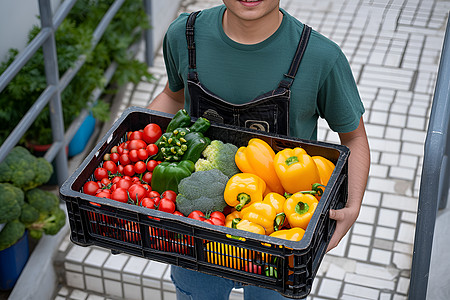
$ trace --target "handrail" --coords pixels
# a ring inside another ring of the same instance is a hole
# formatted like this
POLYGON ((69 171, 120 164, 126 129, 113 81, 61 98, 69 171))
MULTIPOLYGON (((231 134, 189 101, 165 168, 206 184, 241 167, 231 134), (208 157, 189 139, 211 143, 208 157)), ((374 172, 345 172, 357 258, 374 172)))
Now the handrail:
POLYGON ((420 187, 414 246, 409 293, 409 300, 419 300, 426 299, 434 231, 438 207, 443 208, 446 203, 448 195, 450 167, 448 160, 450 152, 450 141, 448 133, 450 129, 449 125, 450 109, 450 20, 448 20, 441 57, 433 102, 425 144, 425 148, 420 187))
MULTIPOLYGON (((43 158, 51 162, 55 159, 58 184, 62 184, 68 176, 68 164, 65 148, 81 125, 88 114, 85 110, 72 123, 66 132, 64 132, 61 98, 61 94, 85 62, 85 56, 81 54, 74 66, 67 71, 60 79, 58 70, 55 37, 55 32, 74 5, 77 0, 67 0, 60 5, 54 15, 52 15, 50 0, 38 0, 40 13, 41 29, 34 39, 19 53, 11 64, 0 76, 0 92, 8 85, 26 63, 31 59, 38 49, 42 47, 44 54, 44 64, 46 73, 47 87, 41 94, 19 123, 0 147, 0 162, 4 160, 8 154, 12 150, 46 105, 50 105, 50 117, 53 139, 52 145, 43 158)), ((115 0, 103 17, 93 34, 92 45, 92 50, 103 35, 107 27, 122 5, 125 0, 115 0)), ((105 78, 111 78, 111 72, 115 71, 116 66, 114 62, 105 73, 105 78)), ((96 89, 92 94, 92 101, 96 101, 101 93, 96 89)), ((151 7, 151 0, 143 0, 146 8, 151 7)), ((147 42, 146 52, 152 52, 151 45, 147 42)), ((146 34, 145 39, 150 35, 146 34)))

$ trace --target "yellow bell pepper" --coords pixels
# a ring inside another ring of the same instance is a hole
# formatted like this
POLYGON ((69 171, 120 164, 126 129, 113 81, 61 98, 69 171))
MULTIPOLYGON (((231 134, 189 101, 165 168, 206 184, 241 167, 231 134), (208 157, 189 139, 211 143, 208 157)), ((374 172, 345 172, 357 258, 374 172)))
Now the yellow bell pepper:
POLYGON ((224 198, 227 204, 233 207, 235 207, 238 212, 244 207, 248 205, 253 202, 260 202, 263 198, 263 194, 266 188, 265 182, 258 176, 254 174, 246 173, 238 173, 230 178, 227 183, 225 189, 224 194, 224 198))
POLYGON ((320 183, 325 186, 326 186, 330 178, 335 167, 335 165, 329 160, 321 156, 311 156, 314 161, 319 172, 320 179, 320 183))
POLYGON ((270 236, 292 241, 299 241, 302 239, 305 232, 306 231, 302 228, 298 227, 296 227, 289 229, 285 229, 273 232, 270 236))
MULTIPOLYGON (((276 220, 277 214, 275 209, 269 204, 261 202, 255 202, 241 211, 241 218, 257 224, 265 228, 265 234, 271 234, 274 230, 274 223, 276 220)), ((277 228, 278 230, 278 225, 277 228)))
POLYGON ((290 193, 294 193, 305 190, 311 190, 312 184, 320 182, 320 177, 319 172, 313 159, 306 152, 303 148, 296 147, 295 149, 288 148, 281 150, 275 155, 274 162, 275 170, 286 192, 290 193))
POLYGON ((246 231, 264 235, 266 234, 266 231, 264 227, 258 224, 245 219, 235 218, 232 222, 232 228, 238 229, 246 231))
POLYGON ((268 194, 267 194, 262 201, 263 203, 267 203, 271 205, 276 211, 277 214, 282 213, 284 212, 283 207, 286 200, 286 199, 283 195, 273 192, 268 194))
POLYGON ((282 185, 276 174, 273 163, 275 153, 271 147, 263 140, 257 138, 253 138, 248 143, 247 147, 240 147, 235 156, 235 163, 242 172, 255 174, 262 178, 265 181, 267 190, 265 194, 272 192, 276 192, 280 194, 285 193, 282 185))
POLYGON ((306 230, 309 222, 318 204, 318 200, 313 196, 309 194, 299 192, 294 194, 285 201, 284 206, 284 211, 291 227, 298 227, 302 228, 306 230))
POLYGON ((225 226, 231 228, 232 228, 232 221, 237 218, 240 218, 240 212, 236 210, 234 210, 234 211, 227 215, 225 219, 225 226))

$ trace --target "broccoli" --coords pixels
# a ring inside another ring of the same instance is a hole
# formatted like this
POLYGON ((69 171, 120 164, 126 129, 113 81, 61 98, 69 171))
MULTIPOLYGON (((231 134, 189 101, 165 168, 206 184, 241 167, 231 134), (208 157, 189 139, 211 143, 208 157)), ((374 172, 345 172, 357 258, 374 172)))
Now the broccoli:
POLYGON ((2 231, 0 231, 0 251, 5 249, 13 245, 24 235, 25 229, 25 225, 21 223, 21 222, 17 220, 13 220, 13 221, 6 223, 6 224, 2 231))
POLYGON ((58 233, 61 228, 65 225, 66 217, 65 212, 58 206, 54 206, 51 211, 47 212, 41 212, 38 219, 33 223, 27 227, 30 231, 30 236, 38 240, 44 233, 48 235, 54 235, 58 233))
POLYGON ((218 169, 229 178, 236 174, 240 172, 235 162, 235 155, 238 149, 236 146, 230 143, 224 143, 219 140, 213 140, 205 149, 201 154, 206 158, 200 158, 195 164, 195 171, 205 171, 213 169, 218 169))
POLYGON ((42 212, 46 213, 51 211, 54 207, 59 205, 59 201, 58 197, 54 194, 48 191, 44 191, 44 190, 38 188, 34 188, 25 192, 26 201, 33 207, 40 212, 42 212))
POLYGON ((21 214, 19 219, 23 224, 27 225, 30 225, 35 222, 39 218, 40 214, 38 210, 31 205, 27 203, 24 203, 24 206, 23 204, 21 214))
POLYGON ((38 158, 33 155, 25 148, 20 146, 15 146, 0 165, 0 182, 8 182, 26 191, 48 182, 53 172, 53 166, 42 157, 38 158))
POLYGON ((215 211, 222 211, 227 205, 223 196, 228 177, 216 168, 211 170, 194 172, 192 175, 181 180, 178 186, 178 194, 176 200, 177 209, 187 217, 193 210, 199 210, 206 214, 215 211))
POLYGON ((19 218, 21 211, 21 207, 24 203, 24 194, 22 190, 9 183, 0 183, 0 224, 6 223, 13 220, 19 218))

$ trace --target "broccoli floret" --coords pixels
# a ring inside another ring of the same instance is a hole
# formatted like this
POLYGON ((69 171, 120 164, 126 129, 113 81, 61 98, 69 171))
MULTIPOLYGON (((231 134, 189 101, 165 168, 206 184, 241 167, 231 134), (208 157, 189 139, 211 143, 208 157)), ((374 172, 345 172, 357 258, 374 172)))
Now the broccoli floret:
POLYGON ((0 231, 0 251, 5 249, 15 244, 23 235, 25 231, 25 225, 21 223, 21 222, 17 220, 13 220, 13 221, 6 223, 6 224, 2 231, 0 231))
POLYGON ((21 207, 24 203, 24 194, 22 190, 9 183, 0 183, 0 224, 6 223, 13 220, 19 218, 21 211, 21 207))
POLYGON ((227 176, 217 169, 213 169, 211 170, 194 172, 192 175, 181 180, 178 186, 178 194, 176 200, 177 209, 186 216, 195 210, 199 210, 206 214, 215 211, 222 211, 227 205, 223 197, 226 184, 228 180, 227 176))
POLYGON ((28 190, 48 182, 53 172, 53 166, 43 158, 38 158, 33 155, 25 148, 20 146, 15 146, 0 165, 0 182, 8 182, 24 190, 28 190))
POLYGON ((40 214, 38 210, 31 205, 27 203, 24 203, 21 210, 20 221, 26 225, 29 225, 36 221, 39 218, 40 214))
POLYGON ((205 149, 201 154, 205 157, 199 159, 195 164, 195 171, 205 171, 215 169, 219 170, 229 178, 236 174, 240 172, 235 162, 235 155, 238 149, 237 146, 230 143, 224 143, 219 140, 213 140, 205 149))
POLYGON ((26 227, 30 230, 30 235, 34 238, 39 239, 44 233, 48 235, 54 235, 58 233, 61 228, 65 225, 66 220, 66 216, 64 211, 58 206, 56 206, 50 212, 44 213, 46 212, 41 212, 38 219, 32 224, 26 227))
POLYGON ((38 188, 34 188, 25 192, 26 201, 33 207, 41 213, 47 213, 51 211, 54 207, 59 205, 59 201, 58 197, 54 194, 48 191, 43 190, 38 188))

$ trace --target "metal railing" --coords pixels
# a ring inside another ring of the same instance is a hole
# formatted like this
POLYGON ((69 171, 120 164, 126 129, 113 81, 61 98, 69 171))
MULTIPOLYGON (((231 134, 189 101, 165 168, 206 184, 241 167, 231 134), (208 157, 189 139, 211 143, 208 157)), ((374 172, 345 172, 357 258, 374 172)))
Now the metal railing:
MULTIPOLYGON (((50 162, 55 161, 58 185, 60 185, 68 178, 68 162, 65 149, 72 139, 88 114, 87 108, 76 118, 65 132, 63 122, 63 117, 61 99, 61 94, 83 65, 86 59, 84 55, 80 56, 72 68, 66 71, 60 79, 59 74, 56 49, 55 32, 59 26, 69 13, 77 0, 67 0, 61 3, 53 16, 50 0, 38 0, 40 13, 41 29, 37 36, 30 42, 24 50, 20 52, 12 63, 0 76, 0 93, 8 85, 26 63, 31 59, 38 49, 43 48, 45 73, 47 82, 47 86, 38 98, 4 142, 0 148, 0 162, 4 160, 7 155, 16 145, 44 108, 49 105, 53 141, 52 145, 43 157, 50 162)), ((116 0, 105 14, 93 33, 91 49, 95 47, 112 19, 121 7, 125 0, 116 0)), ((146 42, 146 63, 152 66, 153 50, 151 29, 147 29, 144 34, 146 42)), ((114 62, 105 72, 105 85, 108 83, 116 69, 116 65, 114 62)), ((151 5, 151 0, 143 0, 145 9, 150 21, 151 5)), ((93 93, 92 101, 96 101, 102 92, 97 88, 93 93)))
POLYGON ((430 265, 434 232, 437 210, 445 208, 447 204, 449 185, 450 165, 448 160, 450 153, 450 141, 448 133, 450 129, 450 35, 450 19, 447 25, 441 57, 433 102, 425 144, 425 148, 420 187, 414 246, 409 293, 409 300, 421 300, 426 299, 430 265))

